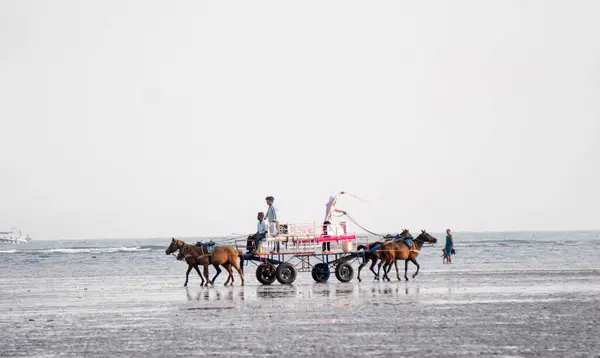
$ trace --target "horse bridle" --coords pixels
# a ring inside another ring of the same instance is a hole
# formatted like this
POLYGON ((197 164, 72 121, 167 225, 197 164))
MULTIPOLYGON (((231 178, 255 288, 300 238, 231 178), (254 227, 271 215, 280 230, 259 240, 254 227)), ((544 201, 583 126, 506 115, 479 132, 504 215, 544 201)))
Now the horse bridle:
MULTIPOLYGON (((212 264, 212 260, 211 258, 212 254, 205 252, 205 248, 203 247, 201 247, 201 249, 202 255, 197 258, 201 258, 208 255, 209 263, 210 264, 212 264)), ((176 243, 176 246, 180 253, 185 256, 186 258, 187 254, 183 252, 183 248, 184 249, 186 244, 182 242, 181 246, 177 245, 180 240, 178 240, 174 243, 176 243)))
MULTIPOLYGON (((432 242, 433 241, 420 239, 418 238, 422 235, 417 236, 419 237, 413 239, 415 241, 419 241, 423 243, 423 244, 428 243, 430 243, 432 247, 435 244, 432 242)), ((428 234, 426 234, 429 236, 432 236, 428 234)))
MULTIPOLYGON (((182 253, 182 250, 185 244, 183 242, 181 246, 181 248, 178 244, 178 242, 181 240, 179 240, 175 241, 175 242, 177 250, 179 250, 180 253, 182 253)), ((171 255, 176 256, 178 256, 174 254, 174 252, 172 252, 171 255)))

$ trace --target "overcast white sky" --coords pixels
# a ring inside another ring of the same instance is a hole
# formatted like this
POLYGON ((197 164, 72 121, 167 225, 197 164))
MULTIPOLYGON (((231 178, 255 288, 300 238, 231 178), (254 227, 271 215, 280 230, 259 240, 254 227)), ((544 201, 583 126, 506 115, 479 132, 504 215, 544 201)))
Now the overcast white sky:
POLYGON ((385 232, 407 227, 413 230, 547 230, 600 228, 600 143, 600 2, 596 1, 281 1, 37 1, 5 0, 0 3, 0 230, 17 226, 39 239, 224 235, 255 230, 255 212, 266 209, 264 196, 274 195, 282 221, 321 220, 329 194, 343 189, 371 201, 367 203, 343 197, 337 203, 370 230, 385 232))

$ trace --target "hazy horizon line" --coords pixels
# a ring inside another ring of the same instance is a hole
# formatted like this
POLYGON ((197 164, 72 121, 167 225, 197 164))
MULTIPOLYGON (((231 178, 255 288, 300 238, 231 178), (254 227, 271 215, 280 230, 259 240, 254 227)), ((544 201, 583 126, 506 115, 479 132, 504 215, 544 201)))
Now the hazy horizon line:
MULTIPOLYGON (((165 236, 143 237, 98 237, 76 238, 71 238, 49 239, 48 238, 38 239, 32 238, 32 241, 58 241, 63 240, 67 241, 74 240, 138 240, 161 239, 168 239, 174 237, 180 239, 216 239, 232 238, 249 235, 240 233, 239 234, 225 235, 190 236, 165 236)), ((580 232, 600 232, 600 229, 575 229, 553 230, 533 230, 529 229, 527 230, 484 230, 480 231, 468 230, 452 230, 453 234, 475 234, 479 233, 483 234, 490 233, 557 233, 580 232)), ((356 235, 363 236, 376 236, 365 233, 355 233, 356 235)), ((434 234, 441 233, 445 233, 445 231, 429 231, 434 234)))

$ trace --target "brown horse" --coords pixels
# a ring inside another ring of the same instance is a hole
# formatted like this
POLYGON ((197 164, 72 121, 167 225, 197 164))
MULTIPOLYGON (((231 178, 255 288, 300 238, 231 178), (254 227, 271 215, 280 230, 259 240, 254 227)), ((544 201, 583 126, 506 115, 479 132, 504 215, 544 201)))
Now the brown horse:
MULTIPOLYGON (((365 245, 360 245, 357 247, 357 251, 363 250, 364 251, 363 255, 364 261, 359 265, 357 278, 360 283, 361 280, 360 275, 361 269, 371 261, 370 271, 374 274, 376 280, 379 280, 379 273, 374 271, 374 267, 379 259, 379 255, 377 252, 377 248, 382 247, 386 243, 390 241, 388 240, 384 241, 379 241, 375 242, 365 245)), ((412 237, 408 229, 404 229, 400 235, 401 238, 412 237)))
POLYGON ((398 269, 397 260, 405 260, 405 273, 404 277, 407 282, 409 280, 407 274, 409 260, 416 265, 417 269, 412 277, 413 279, 418 274, 420 267, 416 259, 425 242, 436 243, 437 239, 422 229, 420 234, 417 238, 413 240, 416 251, 411 250, 403 240, 395 240, 387 243, 377 250, 380 260, 384 265, 383 278, 381 279, 390 281, 388 274, 391 269, 392 262, 395 266, 398 280, 401 280, 398 269))
POLYGON ((167 255, 179 250, 178 259, 181 260, 185 259, 188 264, 188 268, 186 274, 186 281, 184 286, 187 286, 189 273, 193 267, 198 273, 202 280, 201 286, 205 285, 201 274, 200 274, 198 266, 202 265, 204 269, 204 275, 208 284, 214 285, 213 283, 221 271, 219 265, 223 266, 227 271, 229 276, 225 284, 226 286, 231 281, 233 285, 234 279, 231 268, 232 266, 238 271, 243 285, 244 284, 243 269, 243 254, 239 251, 230 246, 215 246, 213 252, 208 252, 207 248, 199 246, 187 244, 181 240, 177 240, 173 239, 166 251, 167 255), (218 270, 212 280, 210 280, 208 270, 208 265, 212 265, 218 270), (240 258, 239 265, 237 260, 238 256, 240 258))

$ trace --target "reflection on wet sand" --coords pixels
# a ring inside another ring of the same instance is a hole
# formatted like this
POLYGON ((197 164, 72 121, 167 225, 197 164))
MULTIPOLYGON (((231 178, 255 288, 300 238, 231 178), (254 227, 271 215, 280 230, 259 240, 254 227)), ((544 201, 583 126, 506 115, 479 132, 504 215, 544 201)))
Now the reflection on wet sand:
POLYGON ((413 286, 393 284, 364 285, 343 283, 322 285, 324 284, 313 284, 287 285, 222 287, 202 288, 197 291, 193 288, 185 288, 188 302, 236 302, 241 304, 264 303, 271 303, 277 305, 287 305, 315 303, 323 305, 352 302, 358 304, 376 299, 389 299, 389 297, 396 297, 404 300, 419 301, 419 286, 413 286))
POLYGON ((272 286, 258 286, 253 290, 256 294, 256 297, 269 299, 290 298, 297 296, 297 287, 293 285, 276 285, 272 286))

